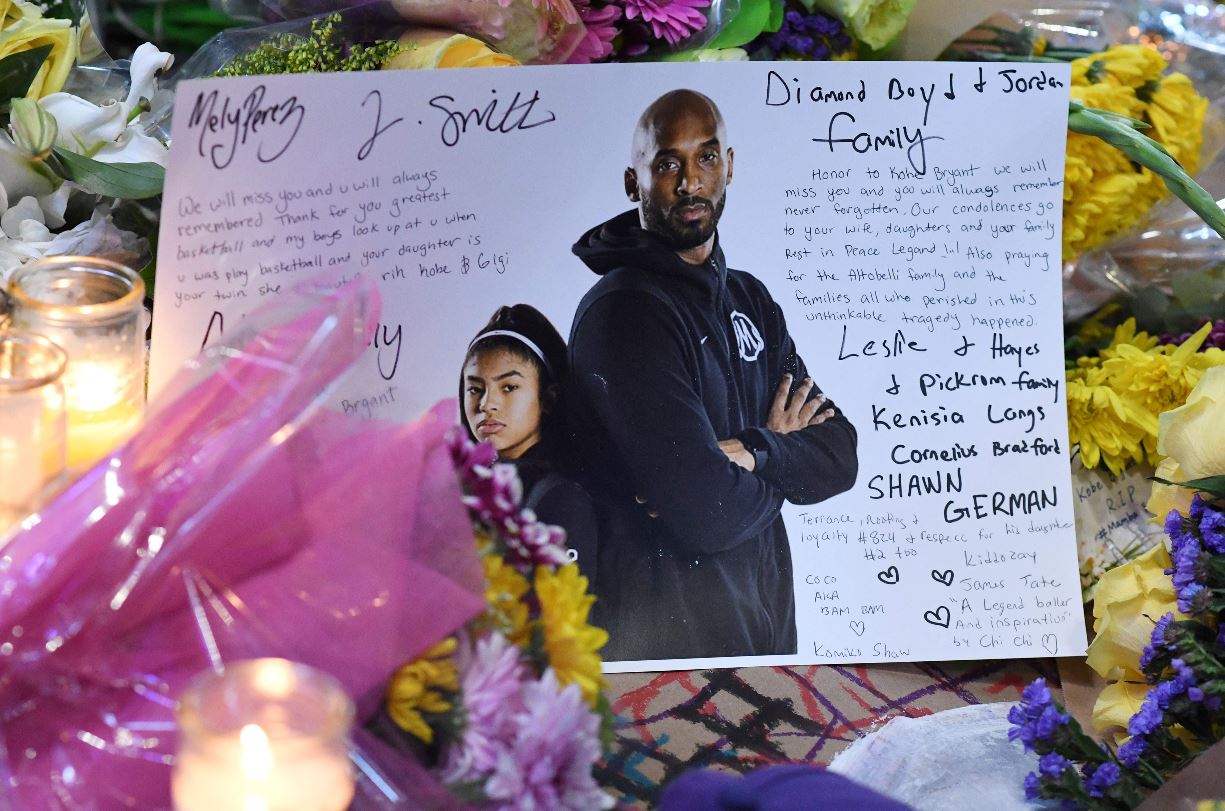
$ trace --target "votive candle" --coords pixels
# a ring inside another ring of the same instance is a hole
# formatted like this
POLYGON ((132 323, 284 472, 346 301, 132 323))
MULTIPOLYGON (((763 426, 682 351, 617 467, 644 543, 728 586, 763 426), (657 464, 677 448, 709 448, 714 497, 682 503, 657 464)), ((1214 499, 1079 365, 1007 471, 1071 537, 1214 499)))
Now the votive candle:
POLYGON ((181 697, 178 712, 180 741, 172 778, 173 803, 176 811, 345 811, 354 797, 354 781, 348 760, 348 736, 353 717, 353 704, 335 679, 317 670, 283 659, 254 659, 227 665, 222 673, 210 672, 196 679, 181 697))

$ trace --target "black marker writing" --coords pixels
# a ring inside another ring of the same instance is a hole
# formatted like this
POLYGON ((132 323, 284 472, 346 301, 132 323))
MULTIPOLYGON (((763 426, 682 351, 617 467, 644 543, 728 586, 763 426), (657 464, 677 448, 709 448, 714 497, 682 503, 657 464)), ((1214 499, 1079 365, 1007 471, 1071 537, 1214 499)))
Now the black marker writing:
POLYGON ((373 134, 362 145, 356 154, 359 161, 364 160, 369 156, 378 137, 395 125, 403 121, 401 116, 381 127, 382 99, 381 92, 376 89, 367 94, 361 105, 364 108, 373 96, 376 102, 373 134))
POLYGON ((262 163, 270 163, 280 157, 291 145, 305 117, 306 109, 294 95, 276 103, 265 106, 266 87, 262 84, 253 89, 239 104, 232 105, 230 96, 226 96, 218 112, 217 105, 219 95, 217 90, 199 94, 194 105, 188 124, 189 129, 200 127, 197 152, 203 157, 207 148, 209 158, 215 168, 224 169, 232 162, 240 146, 244 146, 263 129, 272 127, 275 134, 283 134, 288 126, 293 128, 278 147, 271 147, 261 138, 255 157, 262 163))
POLYGON ((845 116, 853 124, 857 119, 849 112, 841 111, 831 116, 826 138, 812 138, 814 142, 828 144, 832 153, 836 144, 849 144, 855 152, 862 154, 871 151, 878 152, 885 148, 905 149, 908 161, 918 176, 925 176, 927 169, 925 144, 929 141, 944 140, 942 136, 925 136, 920 128, 911 129, 904 126, 891 128, 883 135, 864 132, 857 133, 848 137, 835 137, 836 122, 845 116), (915 154, 918 149, 917 161, 915 154))
POLYGON ((446 114, 440 132, 441 141, 448 147, 455 146, 471 124, 493 133, 509 133, 513 131, 530 129, 556 121, 556 115, 551 111, 542 111, 540 116, 533 119, 536 104, 540 101, 539 91, 534 91, 527 101, 521 101, 521 93, 516 92, 510 106, 500 111, 498 98, 491 99, 483 108, 471 107, 464 111, 451 109, 448 105, 457 101, 454 97, 447 95, 437 95, 430 100, 428 105, 446 114))

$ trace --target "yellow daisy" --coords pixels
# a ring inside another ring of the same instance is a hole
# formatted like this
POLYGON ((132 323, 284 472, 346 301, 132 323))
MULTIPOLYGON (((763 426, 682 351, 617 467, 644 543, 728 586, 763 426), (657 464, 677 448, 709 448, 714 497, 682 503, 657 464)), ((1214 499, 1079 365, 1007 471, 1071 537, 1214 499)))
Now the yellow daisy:
POLYGON ((433 742, 434 733, 423 717, 423 713, 437 714, 451 711, 452 705, 442 693, 456 693, 459 688, 457 669, 450 658, 458 646, 455 637, 449 637, 425 652, 422 656, 399 669, 390 680, 387 697, 387 708, 390 716, 397 725, 427 744, 433 742))
POLYGON ((598 650, 607 642, 608 636, 606 631, 586 624, 595 597, 587 594, 588 579, 579 574, 577 564, 567 564, 554 571, 542 566, 536 569, 535 588, 541 607, 540 625, 543 637, 543 645, 550 664, 562 684, 577 684, 589 705, 595 707, 601 690, 605 685, 601 673, 601 662, 598 650))

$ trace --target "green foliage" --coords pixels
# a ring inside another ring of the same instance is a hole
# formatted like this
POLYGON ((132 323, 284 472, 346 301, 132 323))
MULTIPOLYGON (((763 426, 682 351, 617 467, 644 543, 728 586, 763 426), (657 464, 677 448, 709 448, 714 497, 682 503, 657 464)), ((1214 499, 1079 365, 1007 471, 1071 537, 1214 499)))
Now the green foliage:
POLYGON ((307 38, 291 34, 282 34, 263 43, 252 52, 236 57, 216 72, 216 76, 239 76, 277 74, 377 70, 390 58, 401 51, 397 42, 380 40, 368 45, 359 44, 346 46, 336 27, 340 20, 340 14, 334 14, 311 22, 311 35, 307 38))
POLYGON ((48 162, 60 176, 75 182, 91 193, 124 199, 139 200, 160 194, 164 183, 165 169, 161 166, 152 162, 132 163, 103 163, 56 147, 48 162))
POLYGON ((7 112, 10 99, 24 97, 29 89, 31 83, 52 49, 51 44, 12 54, 0 60, 0 99, 4 99, 3 106, 7 112))

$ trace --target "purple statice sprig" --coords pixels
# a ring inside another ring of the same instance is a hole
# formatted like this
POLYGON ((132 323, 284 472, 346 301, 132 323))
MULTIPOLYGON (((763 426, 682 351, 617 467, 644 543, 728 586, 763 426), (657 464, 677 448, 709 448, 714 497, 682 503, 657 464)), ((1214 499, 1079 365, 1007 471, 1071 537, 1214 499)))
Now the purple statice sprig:
POLYGON ((753 56, 769 59, 817 61, 824 61, 847 55, 853 51, 855 43, 846 31, 842 21, 831 15, 818 11, 809 11, 801 5, 788 4, 788 9, 784 14, 782 25, 777 32, 763 34, 746 47, 753 56))
POLYGON ((1021 742, 1025 749, 1039 755, 1038 769, 1028 774, 1024 783, 1026 798, 1061 800, 1072 807, 1103 809, 1128 809, 1138 804, 1145 794, 1129 769, 1125 768, 1109 749, 1102 746, 1087 736, 1076 721, 1059 706, 1044 679, 1038 678, 1023 690, 1020 703, 1011 708, 1009 714, 1009 739, 1021 742))
POLYGON ((457 429, 448 438, 450 452, 464 491, 463 499, 473 520, 488 528, 501 544, 507 562, 524 573, 539 565, 556 567, 568 563, 565 530, 538 521, 533 511, 522 507, 522 486, 514 466, 497 463, 495 449, 488 443, 473 443, 457 429))

